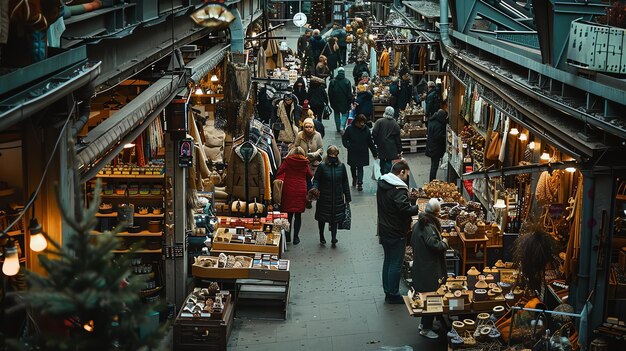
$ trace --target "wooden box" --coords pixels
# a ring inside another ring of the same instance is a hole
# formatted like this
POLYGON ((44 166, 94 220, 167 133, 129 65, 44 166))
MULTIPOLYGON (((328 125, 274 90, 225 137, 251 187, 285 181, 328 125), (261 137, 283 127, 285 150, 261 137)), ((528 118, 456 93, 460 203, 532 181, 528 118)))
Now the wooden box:
POLYGON ((230 296, 226 301, 221 319, 199 318, 192 318, 180 317, 180 312, 174 323, 173 349, 176 351, 190 351, 227 350, 228 340, 232 329, 234 314, 234 305, 230 296))
POLYGON ((290 277, 290 260, 283 260, 287 262, 287 270, 269 269, 251 268, 249 274, 249 278, 254 279, 268 280, 285 281, 289 281, 290 277))
POLYGON ((224 228, 218 228, 215 235, 215 239, 212 245, 212 250, 234 252, 253 252, 268 253, 276 255, 280 255, 280 241, 281 233, 273 233, 274 239, 272 244, 262 245, 258 245, 251 243, 235 243, 231 242, 227 239, 223 240, 220 238, 224 238, 224 228))
MULTIPOLYGON (((205 278, 218 278, 229 279, 248 278, 252 261, 251 258, 248 267, 236 268, 229 268, 209 267, 205 267, 198 265, 194 263, 192 266, 192 274, 194 277, 205 278)), ((197 257, 202 259, 202 256, 197 257)))

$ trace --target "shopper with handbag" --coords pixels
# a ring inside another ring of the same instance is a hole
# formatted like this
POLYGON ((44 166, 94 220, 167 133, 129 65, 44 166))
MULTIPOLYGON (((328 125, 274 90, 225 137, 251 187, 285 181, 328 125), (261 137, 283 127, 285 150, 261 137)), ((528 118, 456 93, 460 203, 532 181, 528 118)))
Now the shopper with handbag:
POLYGON ((303 125, 302 131, 299 131, 294 142, 294 147, 301 147, 304 151, 310 165, 311 173, 314 174, 322 159, 323 149, 323 141, 320 133, 315 130, 315 125, 312 118, 306 118, 303 122, 302 127, 303 125))
POLYGON ((429 181, 435 180, 441 159, 446 151, 446 129, 448 113, 444 109, 440 109, 428 118, 427 131, 427 140, 425 154, 426 156, 431 158, 431 165, 429 177, 429 181))
POLYGON ((346 128, 344 135, 342 137, 342 142, 348 153, 347 162, 350 166, 352 178, 352 186, 357 186, 358 191, 363 191, 363 167, 369 165, 369 158, 368 149, 370 150, 374 158, 377 158, 377 153, 376 148, 372 139, 370 131, 366 124, 366 117, 361 114, 346 128))
POLYGON ((322 120, 324 111, 324 107, 328 104, 328 95, 326 91, 326 85, 324 80, 318 77, 312 76, 310 79, 310 84, 308 96, 309 96, 309 103, 314 114, 317 120, 320 121, 322 120))
POLYGON ((348 117, 348 113, 351 109, 353 100, 352 85, 349 80, 345 76, 345 71, 343 67, 337 68, 337 76, 329 83, 328 93, 330 104, 333 109, 336 129, 337 133, 342 133, 348 117))
POLYGON ((283 180, 280 208, 282 212, 287 212, 290 225, 290 231, 286 233, 286 241, 291 243, 291 234, 293 231, 293 244, 296 245, 300 242, 299 233, 301 226, 301 214, 305 211, 307 188, 307 179, 311 179, 313 175, 310 170, 309 165, 309 161, 304 151, 301 147, 297 146, 291 149, 288 156, 283 160, 276 173, 276 179, 283 180))
POLYGON ((346 206, 351 202, 351 197, 346 166, 338 159, 339 150, 336 146, 332 145, 327 148, 327 155, 323 163, 319 165, 313 179, 313 187, 312 191, 319 192, 319 197, 316 204, 316 209, 315 218, 318 222, 320 244, 326 244, 324 233, 326 223, 328 223, 331 231, 331 239, 332 247, 336 247, 338 224, 345 219, 346 206))
MULTIPOLYGON (((439 279, 446 277, 447 273, 445 259, 445 252, 449 247, 446 239, 441 236, 441 224, 438 218, 441 206, 437 199, 431 198, 425 207, 425 211, 419 214, 419 218, 417 223, 413 227, 411 238, 411 246, 413 250, 414 263, 411 271, 412 285, 416 292, 429 292, 436 291, 439 287, 439 279)), ((420 335, 432 339, 436 339, 439 335, 433 331, 433 325, 434 317, 432 315, 422 317, 420 335)))

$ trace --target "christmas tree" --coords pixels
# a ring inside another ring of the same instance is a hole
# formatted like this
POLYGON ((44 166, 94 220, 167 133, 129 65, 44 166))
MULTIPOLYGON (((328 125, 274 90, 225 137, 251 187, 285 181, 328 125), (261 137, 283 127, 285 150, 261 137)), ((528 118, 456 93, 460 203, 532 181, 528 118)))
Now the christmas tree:
MULTIPOLYGON (((82 186, 74 184, 74 200, 76 208, 85 210, 77 211, 59 201, 63 220, 73 231, 63 247, 48 238, 48 242, 54 247, 47 250, 48 256, 40 255, 39 260, 47 275, 27 272, 28 290, 14 294, 20 305, 12 309, 24 308, 34 313, 32 321, 46 321, 35 328, 38 332, 23 337, 19 340, 9 340, 9 350, 136 350, 154 347, 161 342, 165 326, 144 337, 139 338, 139 328, 144 322, 149 312, 155 310, 156 306, 143 303, 138 293, 146 284, 137 276, 132 276, 129 255, 117 255, 112 252, 121 245, 115 234, 121 229, 96 235, 92 234, 97 224, 96 213, 99 207, 101 186, 99 179, 94 192, 94 200, 85 208, 82 186)), ((81 179, 75 170, 73 179, 81 179)))
POLYGON ((312 29, 318 29, 321 31, 325 26, 325 17, 324 0, 312 0, 311 3, 311 13, 310 11, 311 19, 310 21, 312 29))

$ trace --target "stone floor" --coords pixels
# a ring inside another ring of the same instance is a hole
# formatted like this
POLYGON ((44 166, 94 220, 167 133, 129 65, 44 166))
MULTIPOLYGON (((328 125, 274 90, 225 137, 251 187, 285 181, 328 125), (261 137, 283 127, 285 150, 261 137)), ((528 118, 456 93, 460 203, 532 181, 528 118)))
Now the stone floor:
MULTIPOLYGON (((358 192, 352 187, 352 229, 348 231, 339 231, 337 248, 332 248, 328 245, 319 245, 317 223, 314 219, 314 209, 308 210, 303 214, 300 245, 294 246, 289 243, 284 257, 291 260, 291 291, 286 321, 259 320, 242 317, 236 319, 227 349, 234 351, 289 350, 335 350, 339 351, 370 350, 446 350, 445 339, 431 340, 421 337, 418 333, 419 319, 410 317, 404 305, 385 305, 381 279, 383 252, 376 236, 376 183, 371 178, 373 163, 365 169, 364 191, 358 192)), ((412 186, 424 184, 427 180, 431 160, 420 153, 404 155, 412 169, 412 186)), ((327 132, 324 141, 325 148, 332 144, 341 146, 340 135, 334 132, 334 122, 327 119, 324 123, 327 132)), ((293 48, 300 31, 289 23, 286 28, 274 34, 286 36, 289 46, 293 48)), ((347 77, 351 77, 352 64, 345 67, 347 77)), ((341 147, 340 158, 345 161, 346 151, 341 147)), ((401 283, 401 290, 405 293, 407 288, 401 283)), ((327 239, 330 243, 330 235, 327 229, 327 239)), ((444 174, 440 171, 440 179, 444 174)))

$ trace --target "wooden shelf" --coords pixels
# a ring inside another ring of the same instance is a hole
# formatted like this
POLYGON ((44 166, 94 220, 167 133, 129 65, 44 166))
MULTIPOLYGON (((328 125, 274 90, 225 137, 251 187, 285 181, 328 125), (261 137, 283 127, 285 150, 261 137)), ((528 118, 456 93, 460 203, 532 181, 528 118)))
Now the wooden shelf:
POLYGON ((161 251, 163 250, 159 249, 152 250, 146 249, 142 250, 138 250, 134 252, 132 252, 129 250, 112 250, 113 253, 118 253, 123 254, 127 253, 140 254, 159 254, 163 252, 161 251))
MULTIPOLYGON (((135 218, 163 218, 164 214, 163 213, 159 214, 151 214, 141 215, 136 213, 132 216, 135 218)), ((97 213, 95 217, 106 218, 115 218, 119 215, 118 214, 117 212, 113 212, 108 214, 97 213)))
MULTIPOLYGON (((150 200, 163 199, 163 195, 162 194, 158 195, 139 195, 141 194, 133 195, 126 195, 110 194, 112 195, 101 194, 101 198, 120 199, 124 199, 128 198, 130 200, 150 200)), ((90 192, 89 196, 93 197, 94 195, 90 192)))
POLYGON ((16 230, 14 231, 10 231, 6 233, 7 235, 12 236, 16 236, 23 235, 24 233, 24 232, 20 230, 16 230))
POLYGON ((13 195, 15 192, 14 188, 8 188, 0 190, 0 197, 13 195))
MULTIPOLYGON (((116 236, 125 237, 158 237, 162 236, 163 232, 150 232, 146 230, 137 233, 121 232, 116 234, 116 236)), ((96 235, 103 234, 102 232, 96 231, 92 231, 92 234, 96 235)))
POLYGON ((118 175, 114 174, 108 175, 103 175, 99 174, 95 176, 97 177, 95 178, 125 179, 164 179, 164 175, 163 174, 155 175, 124 175, 118 175))

